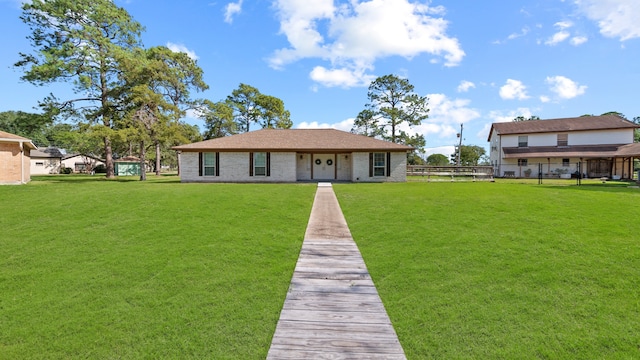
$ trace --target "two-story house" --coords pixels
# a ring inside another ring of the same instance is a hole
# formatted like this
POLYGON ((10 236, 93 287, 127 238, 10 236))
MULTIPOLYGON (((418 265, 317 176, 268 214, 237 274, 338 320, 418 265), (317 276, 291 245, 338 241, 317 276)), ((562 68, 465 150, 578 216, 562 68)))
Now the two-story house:
POLYGON ((634 130, 640 126, 615 115, 605 115, 543 120, 535 120, 516 122, 493 123, 488 138, 490 145, 490 160, 494 168, 494 176, 537 177, 539 173, 546 177, 568 177, 579 174, 588 177, 606 177, 616 179, 633 178, 633 158, 640 158, 640 144, 634 144, 634 130))

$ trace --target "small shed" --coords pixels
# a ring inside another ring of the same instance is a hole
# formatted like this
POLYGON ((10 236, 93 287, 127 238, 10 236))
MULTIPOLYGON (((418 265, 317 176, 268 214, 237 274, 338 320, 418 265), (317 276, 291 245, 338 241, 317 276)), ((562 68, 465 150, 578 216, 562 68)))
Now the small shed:
POLYGON ((114 160, 114 171, 116 176, 137 176, 141 175, 140 160, 139 158, 131 156, 127 156, 116 160, 114 160))

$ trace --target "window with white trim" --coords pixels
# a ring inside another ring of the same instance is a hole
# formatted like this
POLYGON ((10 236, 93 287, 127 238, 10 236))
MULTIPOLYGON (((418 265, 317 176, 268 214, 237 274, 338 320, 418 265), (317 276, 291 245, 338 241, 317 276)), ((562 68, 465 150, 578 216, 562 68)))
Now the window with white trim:
POLYGON ((266 176, 267 174, 267 156, 266 152, 255 152, 257 153, 253 153, 253 175, 256 176, 266 176))
POLYGON ((570 165, 570 159, 566 158, 563 158, 562 161, 562 166, 565 167, 569 167, 570 165))
POLYGON ((215 171, 216 165, 217 167, 216 160, 216 154, 213 152, 207 152, 203 153, 203 175, 206 176, 215 176, 216 172, 215 171))
POLYGON ((518 166, 528 166, 528 159, 518 159, 518 166))
POLYGON ((528 136, 524 135, 526 136, 518 136, 518 147, 528 147, 528 136))
POLYGON ((374 153, 373 170, 373 175, 376 176, 385 176, 386 164, 386 153, 374 153))

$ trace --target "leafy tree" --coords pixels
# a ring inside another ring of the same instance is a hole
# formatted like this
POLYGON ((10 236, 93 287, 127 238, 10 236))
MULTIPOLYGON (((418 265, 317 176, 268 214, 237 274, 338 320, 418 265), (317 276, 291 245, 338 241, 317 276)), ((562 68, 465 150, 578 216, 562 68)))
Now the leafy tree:
MULTIPOLYGON (((483 147, 475 145, 462 145, 460 148, 460 165, 465 166, 475 166, 479 164, 479 160, 486 154, 486 150, 483 147)), ((456 162, 457 153, 453 153, 451 156, 451 162, 454 163, 456 162)))
POLYGON ((379 120, 376 116, 375 112, 369 109, 365 109, 359 113, 354 121, 354 125, 351 130, 352 133, 359 134, 371 137, 382 137, 384 133, 383 129, 379 125, 379 120))
POLYGON ((525 116, 517 116, 517 117, 513 119, 513 122, 529 121, 534 120, 539 120, 541 119, 537 116, 534 115, 528 118, 523 117, 525 116))
POLYGON ((449 159, 446 155, 440 154, 432 154, 427 157, 426 162, 429 165, 438 166, 442 166, 449 165, 450 163, 449 159))
POLYGON ((260 123, 263 128, 274 128, 287 129, 291 128, 293 124, 290 118, 290 112, 285 109, 283 100, 269 95, 259 94, 256 99, 256 103, 260 112, 260 123))
POLYGON ((221 101, 215 103, 208 100, 204 100, 202 105, 198 108, 199 117, 205 121, 205 127, 204 138, 209 139, 218 138, 235 134, 238 132, 237 128, 237 124, 234 120, 234 113, 233 109, 228 102, 221 101))
POLYGON ((227 97, 226 104, 232 108, 234 118, 237 128, 240 132, 249 132, 251 123, 259 123, 264 128, 290 128, 292 124, 289 111, 286 110, 283 101, 279 98, 263 94, 256 87, 241 83, 238 88, 232 91, 232 94, 227 97))
POLYGON ((610 115, 615 115, 624 119, 626 119, 626 116, 623 114, 619 112, 615 111, 610 111, 605 113, 601 114, 601 116, 610 115))
POLYGON ((7 111, 3 112, 0 112, 0 130, 31 139, 37 146, 48 146, 49 142, 44 135, 45 130, 53 123, 53 119, 45 114, 37 114, 18 111, 7 111))
POLYGON ((407 80, 394 75, 385 75, 376 79, 370 84, 367 95, 369 100, 365 110, 358 115, 353 131, 360 129, 366 130, 365 135, 373 134, 377 136, 379 134, 383 138, 396 143, 401 139, 400 126, 404 124, 410 127, 418 125, 428 117, 428 98, 417 95, 413 92, 414 86, 407 80))
POLYGON ((29 26, 31 32, 28 37, 33 48, 33 54, 20 54, 21 59, 14 65, 25 70, 22 79, 37 85, 44 85, 55 82, 72 82, 74 91, 79 97, 60 101, 52 94, 41 102, 41 106, 55 115, 65 112, 69 116, 77 116, 87 122, 100 124, 108 178, 114 177, 114 173, 111 141, 113 128, 120 111, 117 107, 120 86, 118 57, 124 52, 129 51, 139 43, 140 34, 143 29, 124 9, 117 6, 111 0, 33 0, 23 4, 21 20, 29 26))
MULTIPOLYGON (((140 49, 127 53, 120 61, 124 83, 122 98, 124 102, 123 107, 128 109, 126 120, 123 127, 129 139, 139 143, 139 151, 141 168, 145 168, 147 148, 155 147, 155 167, 156 175, 160 175, 161 147, 179 132, 178 121, 185 113, 187 109, 195 106, 196 102, 190 99, 190 89, 203 90, 208 87, 202 79, 202 70, 187 54, 180 52, 174 52, 162 45, 148 49, 140 49)), ((146 180, 146 173, 141 171, 141 180, 146 180)))
POLYGON ((234 119, 236 122, 239 130, 247 132, 250 131, 250 127, 251 123, 257 123, 260 116, 260 111, 257 104, 257 98, 260 93, 257 88, 241 83, 238 88, 232 91, 232 94, 227 97, 227 102, 234 112, 234 119))

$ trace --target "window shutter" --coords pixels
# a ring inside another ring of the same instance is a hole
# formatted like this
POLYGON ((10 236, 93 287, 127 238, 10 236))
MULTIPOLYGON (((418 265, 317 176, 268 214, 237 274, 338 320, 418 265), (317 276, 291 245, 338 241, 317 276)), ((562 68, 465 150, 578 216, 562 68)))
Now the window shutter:
POLYGON ((249 162, 250 163, 249 176, 253 176, 253 152, 251 152, 249 153, 250 157, 249 162))
POLYGON ((215 157, 215 161, 216 165, 215 170, 215 176, 220 176, 220 167, 219 156, 219 152, 216 152, 215 157))
POLYGON ((200 152, 198 154, 198 159, 199 165, 198 176, 202 176, 203 174, 203 154, 204 153, 200 152))
POLYGON ((387 152, 386 157, 386 175, 387 177, 391 176, 391 153, 389 152, 387 152))
POLYGON ((266 176, 270 176, 270 152, 267 152, 266 155, 266 176))
POLYGON ((374 155, 373 153, 369 153, 369 177, 373 177, 374 169, 373 170, 374 160, 374 155))

